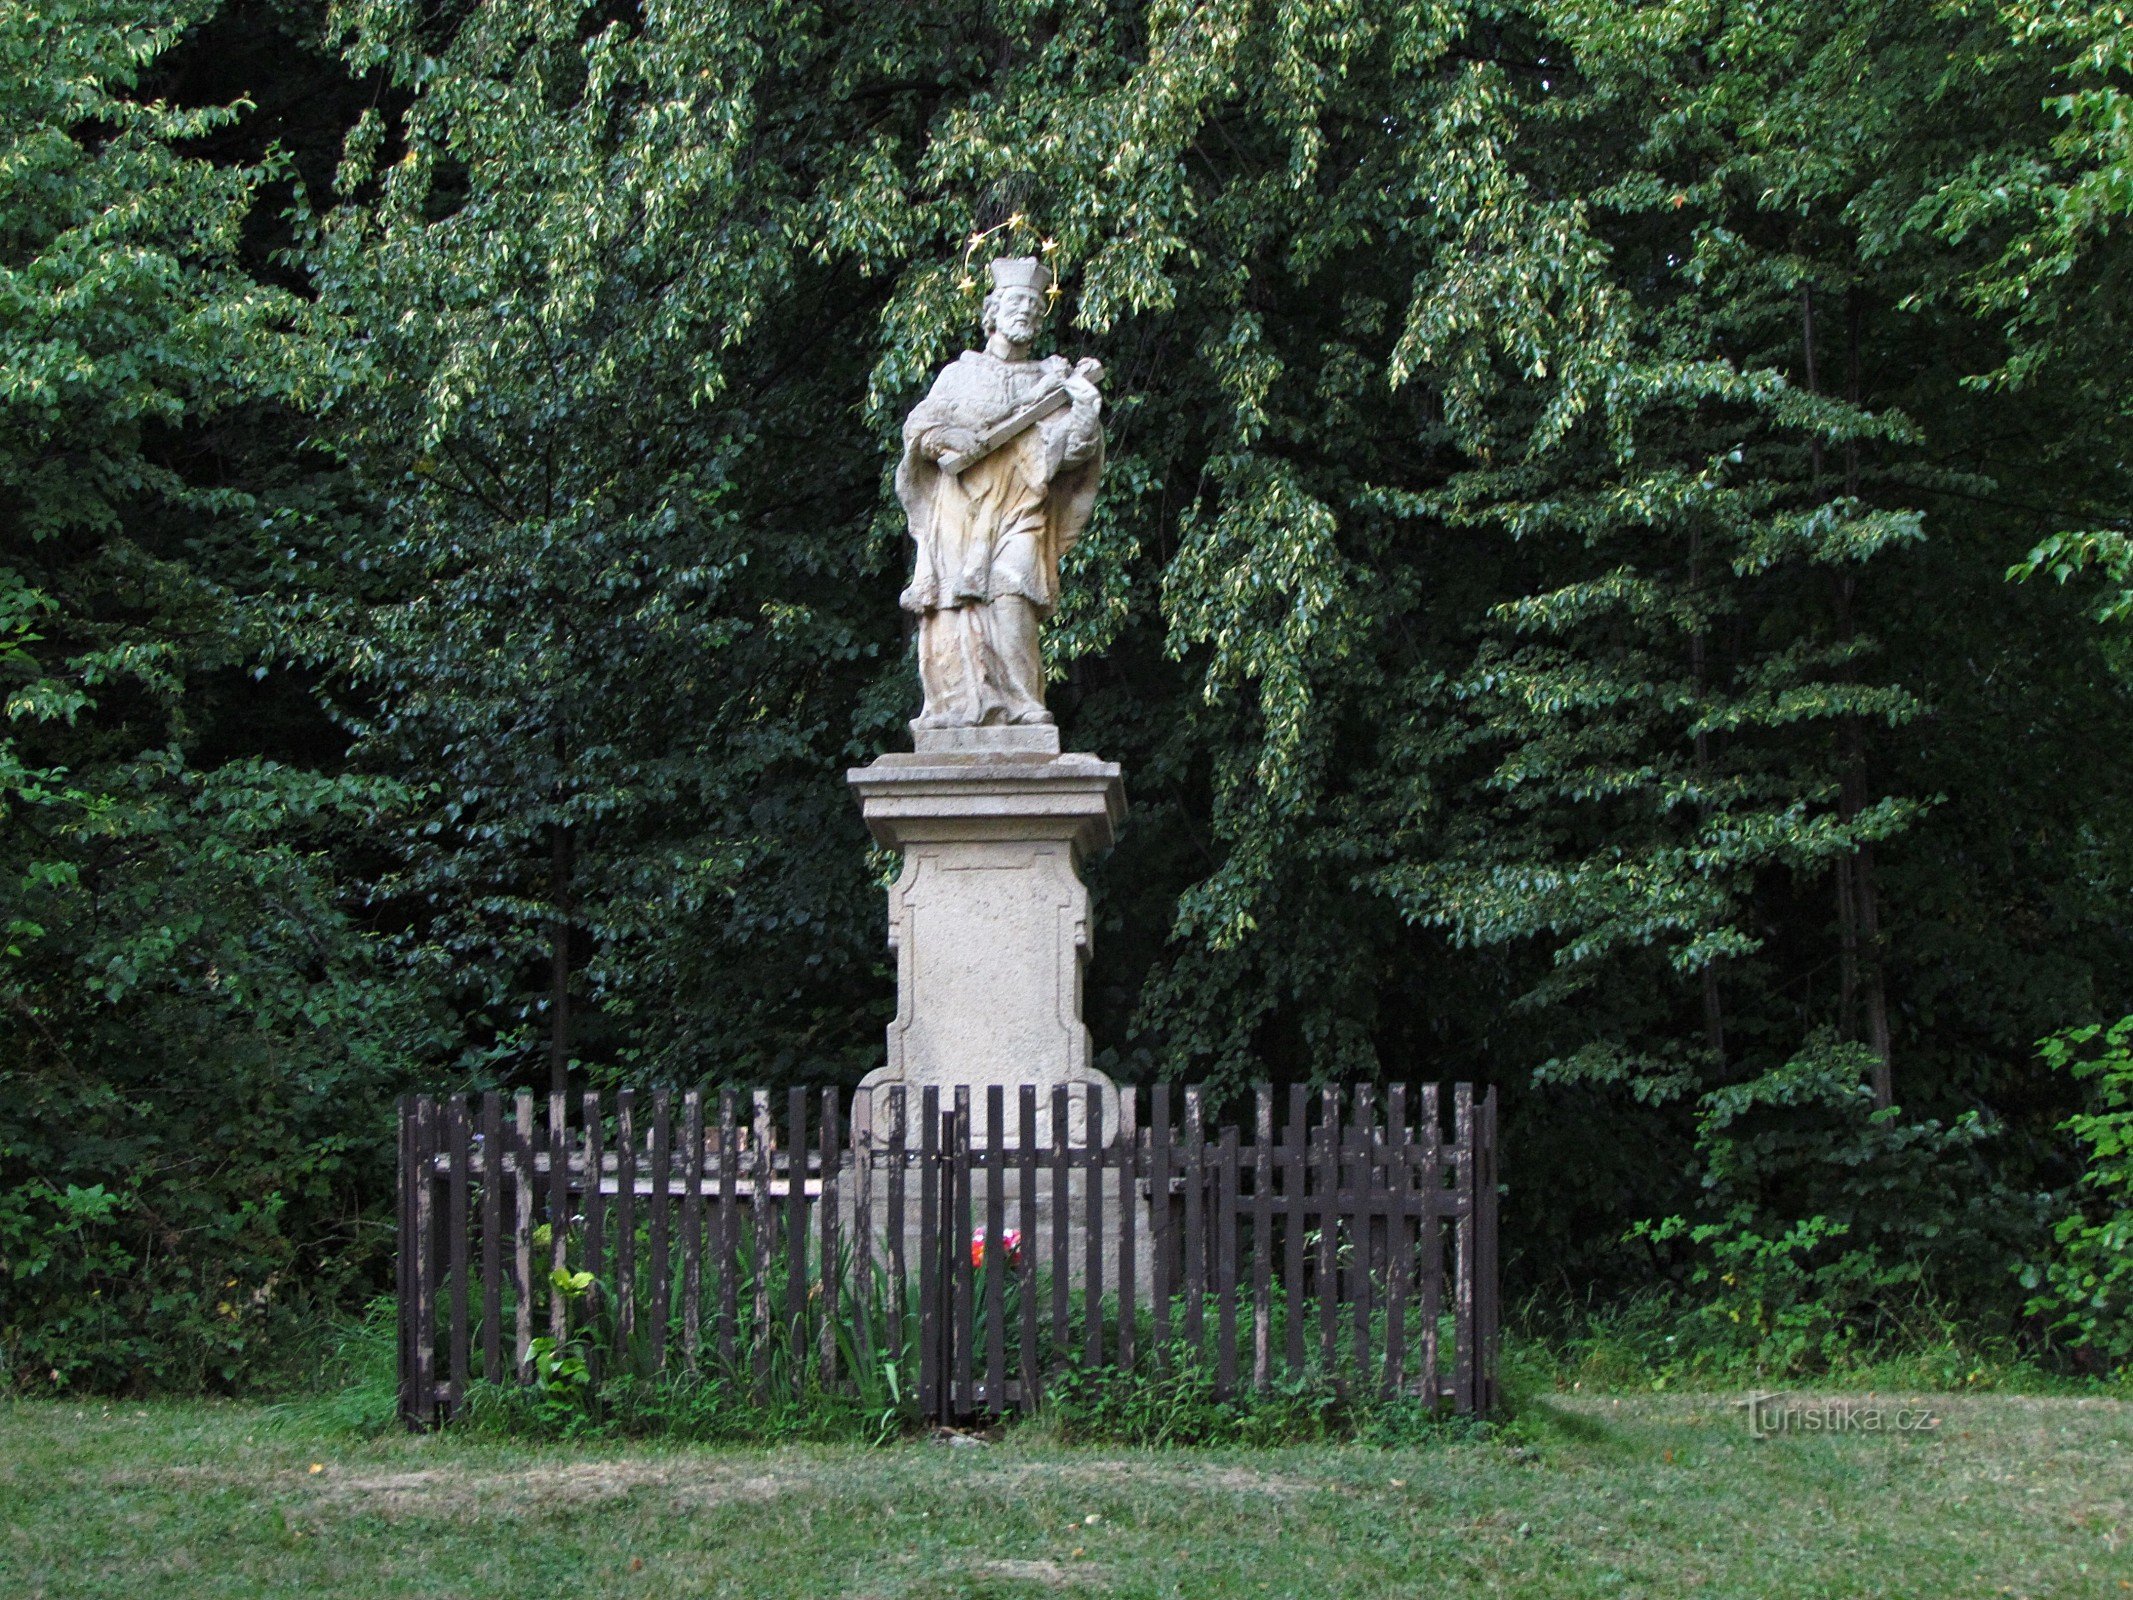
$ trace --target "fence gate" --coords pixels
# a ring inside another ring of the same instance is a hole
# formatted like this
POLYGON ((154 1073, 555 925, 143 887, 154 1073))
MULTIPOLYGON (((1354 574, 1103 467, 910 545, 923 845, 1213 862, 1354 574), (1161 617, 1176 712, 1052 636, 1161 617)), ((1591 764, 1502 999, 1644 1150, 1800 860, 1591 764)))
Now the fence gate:
POLYGON ((828 1392, 955 1422, 1037 1408, 1047 1379, 1068 1368, 1195 1362, 1222 1396, 1289 1374, 1480 1413, 1493 1408, 1498 1331, 1495 1097, 1459 1083, 1441 1098, 1437 1086, 1256 1093, 1247 1126, 1211 1123, 1201 1090, 1071 1090, 881 1091, 845 1123, 838 1091, 786 1090, 781 1119, 770 1091, 552 1096, 413 1096, 401 1103, 399 1276, 401 1411, 410 1426, 431 1427, 465 1402, 470 1384, 552 1380, 562 1357, 582 1359, 588 1378, 687 1372, 767 1400, 828 1392))

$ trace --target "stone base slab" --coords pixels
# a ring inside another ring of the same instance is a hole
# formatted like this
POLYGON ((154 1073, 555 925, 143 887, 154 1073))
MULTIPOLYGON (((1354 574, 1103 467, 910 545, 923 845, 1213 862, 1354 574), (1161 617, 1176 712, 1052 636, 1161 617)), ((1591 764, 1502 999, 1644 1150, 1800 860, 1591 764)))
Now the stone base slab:
POLYGON ((993 725, 969 727, 924 728, 915 722, 910 725, 916 754, 978 754, 1001 753, 1058 755, 1061 748, 1058 728, 1053 724, 993 725))

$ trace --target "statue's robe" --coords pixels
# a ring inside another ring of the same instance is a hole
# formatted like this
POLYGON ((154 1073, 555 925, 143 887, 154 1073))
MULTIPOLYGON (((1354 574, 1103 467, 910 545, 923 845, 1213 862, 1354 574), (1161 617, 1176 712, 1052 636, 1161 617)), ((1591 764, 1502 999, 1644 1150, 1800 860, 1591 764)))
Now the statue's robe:
POLYGON ((1095 407, 1076 404, 1050 414, 957 476, 941 472, 936 463, 947 428, 982 431, 1071 374, 1064 358, 1011 362, 981 351, 967 351, 941 373, 928 395, 906 418, 896 485, 916 548, 913 578, 901 603, 919 616, 919 658, 926 703, 918 723, 931 727, 1051 721, 1043 703, 1043 671, 1037 628, 1057 602, 1059 560, 1080 535, 1090 515, 1103 459, 1102 435, 1095 407))

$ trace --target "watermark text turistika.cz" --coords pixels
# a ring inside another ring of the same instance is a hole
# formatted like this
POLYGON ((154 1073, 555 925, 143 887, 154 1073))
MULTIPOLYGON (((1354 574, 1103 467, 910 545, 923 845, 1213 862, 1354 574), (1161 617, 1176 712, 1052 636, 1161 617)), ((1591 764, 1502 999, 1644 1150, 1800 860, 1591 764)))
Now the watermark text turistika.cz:
POLYGON ((1780 1393, 1752 1393, 1741 1403, 1746 1412, 1751 1436, 1760 1439, 1786 1434, 1933 1434, 1940 1426, 1940 1418, 1924 1407, 1873 1402, 1861 1403, 1843 1399, 1802 1399, 1780 1393))

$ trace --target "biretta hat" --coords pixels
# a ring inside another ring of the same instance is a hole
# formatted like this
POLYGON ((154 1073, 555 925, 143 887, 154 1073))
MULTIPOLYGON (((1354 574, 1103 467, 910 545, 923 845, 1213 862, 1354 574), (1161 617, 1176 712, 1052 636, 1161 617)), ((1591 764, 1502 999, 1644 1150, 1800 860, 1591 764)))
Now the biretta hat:
POLYGON ((1033 257, 1005 257, 994 260, 988 265, 995 290, 1014 288, 1027 289, 1041 296, 1048 292, 1053 282, 1053 275, 1040 259, 1033 257))

